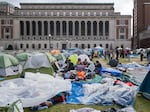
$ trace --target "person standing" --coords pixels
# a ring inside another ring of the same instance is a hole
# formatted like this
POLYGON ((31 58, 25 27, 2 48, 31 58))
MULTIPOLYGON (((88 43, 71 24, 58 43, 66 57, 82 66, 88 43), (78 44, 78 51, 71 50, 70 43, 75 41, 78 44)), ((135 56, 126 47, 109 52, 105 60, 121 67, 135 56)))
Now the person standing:
POLYGON ((120 47, 116 47, 116 60, 118 60, 119 56, 119 52, 118 48, 120 47))
POLYGON ((140 56, 140 61, 143 61, 144 53, 143 49, 141 49, 140 56))

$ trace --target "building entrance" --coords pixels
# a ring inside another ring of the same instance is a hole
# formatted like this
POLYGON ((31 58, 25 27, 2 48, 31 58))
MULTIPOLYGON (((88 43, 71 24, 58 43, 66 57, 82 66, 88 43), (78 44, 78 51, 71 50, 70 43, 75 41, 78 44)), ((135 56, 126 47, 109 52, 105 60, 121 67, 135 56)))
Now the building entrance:
POLYGON ((62 44, 62 49, 67 49, 67 44, 62 44))

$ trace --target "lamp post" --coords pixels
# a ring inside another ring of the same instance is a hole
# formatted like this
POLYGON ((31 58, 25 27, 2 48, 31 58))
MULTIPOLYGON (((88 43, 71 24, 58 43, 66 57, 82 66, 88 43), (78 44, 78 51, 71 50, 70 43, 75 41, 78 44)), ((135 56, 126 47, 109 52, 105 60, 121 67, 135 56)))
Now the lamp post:
POLYGON ((51 40, 51 34, 48 35, 49 39, 49 52, 51 48, 50 38, 51 40))

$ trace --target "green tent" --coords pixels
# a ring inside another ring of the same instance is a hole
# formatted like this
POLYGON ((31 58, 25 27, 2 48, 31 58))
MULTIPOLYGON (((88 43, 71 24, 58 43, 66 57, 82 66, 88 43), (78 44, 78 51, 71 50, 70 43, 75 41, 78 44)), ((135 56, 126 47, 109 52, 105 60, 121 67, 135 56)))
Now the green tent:
POLYGON ((52 75, 54 73, 54 69, 53 64, 55 63, 56 59, 49 54, 47 53, 31 53, 33 54, 29 57, 24 65, 24 71, 27 72, 34 72, 38 71, 42 73, 47 73, 52 75), (42 71, 44 72, 41 72, 42 71))
POLYGON ((20 65, 19 64, 18 60, 13 56, 8 54, 0 53, 0 76, 6 76, 13 75, 17 75, 17 74, 22 72, 22 66, 20 65))
POLYGON ((5 68, 11 66, 15 66, 19 64, 18 60, 13 56, 12 55, 0 53, 0 68, 5 68))
POLYGON ((45 53, 47 56, 50 62, 50 63, 54 63, 58 60, 49 53, 45 53))
POLYGON ((76 65, 78 60, 78 55, 76 54, 72 54, 74 55, 71 55, 68 57, 74 65, 76 65))
POLYGON ((62 60, 65 61, 66 60, 65 56, 61 53, 60 54, 56 54, 55 56, 55 54, 51 56, 54 56, 57 60, 58 61, 62 60))
POLYGON ((31 54, 29 53, 20 53, 16 55, 16 58, 21 62, 22 61, 26 61, 27 60, 30 55, 31 57, 31 54))

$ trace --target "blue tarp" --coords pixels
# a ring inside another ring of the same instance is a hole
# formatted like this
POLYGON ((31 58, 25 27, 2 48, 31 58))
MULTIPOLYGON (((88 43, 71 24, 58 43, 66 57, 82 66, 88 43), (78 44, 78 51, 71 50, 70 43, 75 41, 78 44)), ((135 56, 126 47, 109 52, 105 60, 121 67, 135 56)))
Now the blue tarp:
MULTIPOLYGON (((67 97, 66 103, 75 104, 89 104, 106 105, 112 105, 114 101, 118 104, 122 106, 125 106, 132 105, 134 101, 135 95, 134 96, 135 92, 130 88, 126 88, 126 86, 108 85, 107 83, 103 85, 104 84, 96 83, 99 84, 98 88, 96 89, 93 88, 92 90, 87 89, 90 91, 93 91, 93 92, 90 92, 90 94, 86 94, 84 90, 85 89, 83 85, 89 83, 81 82, 72 82, 72 89, 70 94, 71 95, 67 97), (112 89, 113 88, 115 89, 112 89)), ((93 87, 94 85, 89 84, 90 85, 93 87)))
POLYGON ((84 96, 82 84, 81 82, 72 82, 72 86, 71 95, 67 97, 67 99, 66 103, 76 104, 80 104, 81 103, 78 99, 78 97, 83 96, 84 96))
POLYGON ((115 69, 109 68, 102 68, 101 72, 102 74, 105 73, 109 73, 114 76, 119 77, 121 77, 123 75, 121 71, 115 69))

